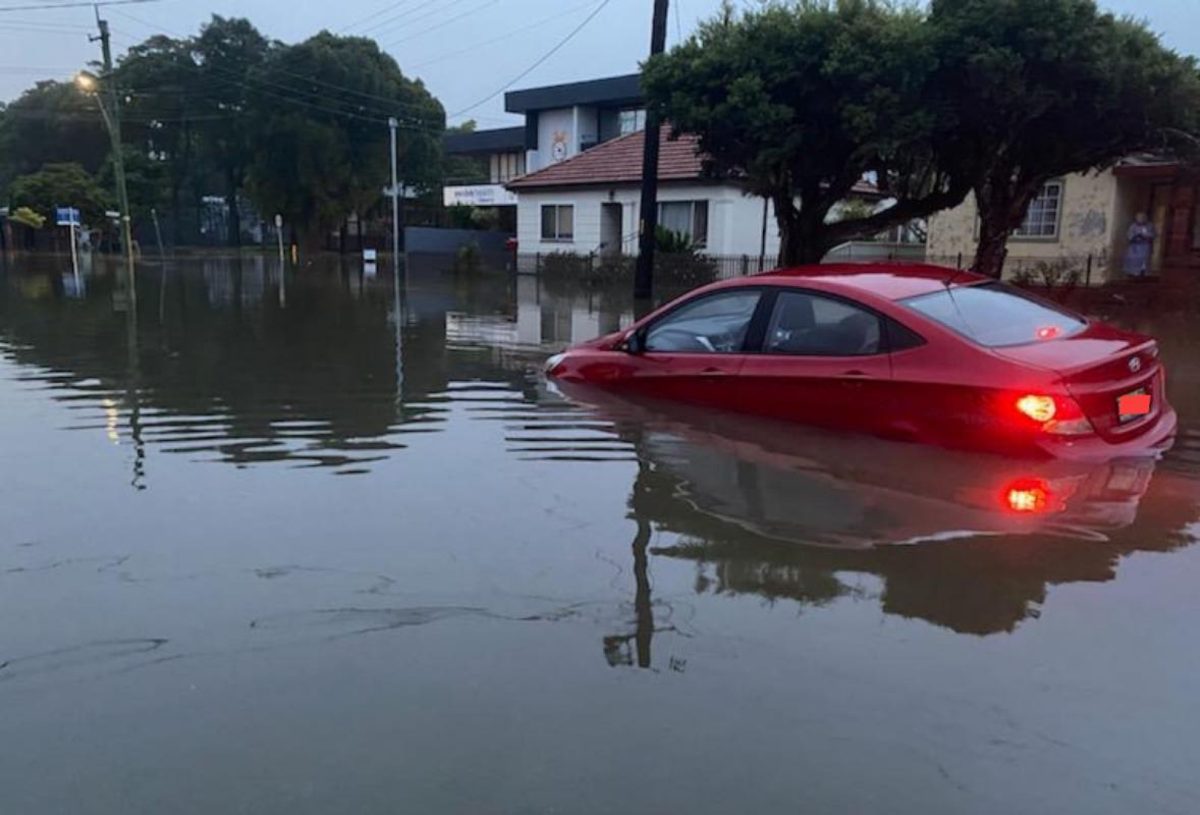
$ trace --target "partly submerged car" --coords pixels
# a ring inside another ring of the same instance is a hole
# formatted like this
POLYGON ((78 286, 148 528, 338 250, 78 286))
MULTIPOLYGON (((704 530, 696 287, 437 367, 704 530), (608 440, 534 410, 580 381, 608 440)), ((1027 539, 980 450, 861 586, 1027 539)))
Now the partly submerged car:
POLYGON ((972 446, 1006 453, 1108 458, 1164 450, 1174 438, 1178 418, 1166 399, 1165 372, 1154 340, 1074 313, 1008 285, 972 273, 926 265, 846 264, 790 269, 710 284, 671 302, 625 330, 587 342, 549 358, 546 367, 548 377, 821 426, 951 446, 972 446))

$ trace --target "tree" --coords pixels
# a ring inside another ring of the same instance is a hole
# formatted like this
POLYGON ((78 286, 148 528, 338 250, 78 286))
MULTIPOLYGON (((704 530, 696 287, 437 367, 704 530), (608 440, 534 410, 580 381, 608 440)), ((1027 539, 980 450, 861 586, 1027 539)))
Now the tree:
MULTIPOLYGON (((489 162, 487 156, 446 154, 444 158, 443 167, 443 182, 460 184, 469 183, 476 183, 488 179, 490 171, 489 162)), ((468 119, 460 124, 446 127, 446 134, 464 134, 476 132, 477 124, 474 119, 468 119)))
MULTIPOLYGON (((168 184, 168 168, 165 162, 127 145, 123 145, 123 156, 130 207, 133 217, 143 217, 149 215, 151 209, 161 206, 167 198, 165 194, 168 184)), ((103 189, 109 190, 116 189, 115 167, 111 156, 102 166, 97 176, 97 181, 103 189)))
POLYGON ((388 114, 401 120, 398 134, 399 172, 402 185, 422 191, 439 183, 441 175, 441 135, 444 130, 444 110, 419 81, 405 78, 393 58, 382 52, 372 39, 340 37, 324 32, 302 43, 277 49, 255 74, 254 127, 251 141, 258 146, 248 175, 248 192, 262 213, 281 213, 307 244, 314 244, 352 213, 362 214, 379 202, 390 173, 388 114))
POLYGON ((648 102, 678 132, 697 134, 709 173, 743 179, 749 191, 772 200, 781 237, 780 264, 816 262, 840 242, 869 235, 962 202, 968 190, 966 183, 941 162, 937 149, 942 125, 930 88, 939 61, 922 12, 871 0, 802 0, 793 5, 773 5, 736 17, 730 5, 683 44, 645 63, 642 81, 648 102), (874 177, 892 202, 875 212, 830 222, 831 211, 865 177, 874 177))
POLYGON ((108 197, 92 176, 78 163, 54 163, 46 165, 34 173, 17 177, 10 186, 10 204, 13 209, 26 207, 43 217, 52 218, 56 207, 73 207, 78 208, 84 221, 94 223, 101 222, 109 202, 108 197))
MULTIPOLYGON (((173 214, 182 211, 183 190, 205 176, 204 168, 198 165, 198 114, 202 108, 211 108, 216 89, 230 87, 226 84, 204 88, 194 53, 195 46, 192 40, 157 35, 129 49, 119 63, 117 76, 127 100, 123 110, 123 134, 130 149, 125 155, 133 210, 144 212, 157 203, 168 203, 173 214), (147 165, 150 156, 155 164, 147 165)), ((173 217, 175 243, 183 242, 182 219, 173 217)))
POLYGON ((943 62, 935 83, 955 126, 953 138, 942 146, 948 161, 958 165, 973 189, 979 209, 980 225, 975 270, 996 277, 1001 273, 1008 236, 1021 225, 1030 203, 1048 180, 1060 175, 1104 167, 1134 152, 1169 148, 1176 137, 1196 130, 1200 107, 1200 86, 1195 63, 1164 48, 1142 24, 1099 12, 1093 0, 933 0, 929 17, 943 62))
POLYGON ((90 173, 97 170, 110 150, 110 142, 94 101, 83 95, 70 83, 44 81, 38 83, 5 108, 0 117, 0 190, 16 177, 35 172, 46 163, 75 161, 90 173))
POLYGON ((200 144, 206 158, 218 172, 223 183, 229 215, 229 244, 237 246, 241 242, 239 196, 245 184, 247 169, 255 154, 250 147, 255 115, 249 111, 251 97, 257 93, 250 79, 267 59, 273 46, 247 19, 213 16, 193 42, 193 55, 198 67, 197 80, 203 91, 198 97, 196 106, 200 144))

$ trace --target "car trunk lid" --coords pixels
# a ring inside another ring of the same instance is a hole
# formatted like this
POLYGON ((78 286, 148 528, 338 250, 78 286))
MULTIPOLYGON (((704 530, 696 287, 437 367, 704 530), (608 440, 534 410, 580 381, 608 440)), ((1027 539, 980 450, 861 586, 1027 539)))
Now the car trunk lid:
POLYGON ((1001 356, 1025 364, 1052 371, 1060 375, 1068 392, 1076 401, 1100 436, 1111 441, 1118 441, 1138 435, 1152 425, 1164 403, 1164 376, 1156 342, 1149 337, 1098 323, 1090 323, 1084 330, 1070 336, 1021 345, 993 349, 1001 356), (1120 397, 1140 393, 1150 395, 1150 412, 1143 415, 1120 415, 1120 397))

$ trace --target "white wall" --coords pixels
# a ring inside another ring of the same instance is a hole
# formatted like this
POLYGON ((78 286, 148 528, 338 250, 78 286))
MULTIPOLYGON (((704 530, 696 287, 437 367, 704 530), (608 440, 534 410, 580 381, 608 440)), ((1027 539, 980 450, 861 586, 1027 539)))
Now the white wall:
POLYGON ((538 149, 526 151, 527 172, 533 172, 579 153, 581 142, 594 142, 598 139, 599 127, 597 108, 590 106, 578 106, 566 108, 541 111, 538 116, 538 149), (555 133, 565 137, 566 150, 562 159, 554 159, 553 149, 555 133))
MULTIPOLYGON (((599 251, 601 240, 601 204, 610 202, 622 204, 623 254, 637 254, 637 229, 640 186, 625 185, 616 187, 549 191, 518 191, 517 226, 519 252, 523 254, 565 252, 584 254, 599 251), (569 242, 546 242, 541 240, 541 206, 547 204, 570 204, 574 206, 574 239, 569 242)), ((705 200, 709 202, 708 244, 704 252, 715 255, 748 255, 756 258, 760 252, 763 211, 762 199, 744 196, 737 186, 726 184, 663 184, 659 190, 659 202, 705 200)), ((768 210, 767 259, 777 257, 779 240, 773 211, 768 210)))

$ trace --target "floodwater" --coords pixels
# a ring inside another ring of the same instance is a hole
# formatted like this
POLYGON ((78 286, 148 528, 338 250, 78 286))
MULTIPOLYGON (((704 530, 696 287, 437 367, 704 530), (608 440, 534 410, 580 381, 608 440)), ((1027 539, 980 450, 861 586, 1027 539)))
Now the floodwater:
POLYGON ((0 285, 0 813, 833 813, 1192 813, 1200 811, 1200 655, 1196 635, 1200 598, 1200 329, 1189 306, 1109 315, 1160 337, 1184 434, 1164 460, 1083 467, 1016 461, 895 444, 550 389, 538 374, 547 352, 630 322, 632 306, 624 291, 582 291, 557 281, 409 268, 402 281, 329 260, 281 274, 270 259, 149 263, 140 272, 136 321, 100 266, 75 279, 58 260, 9 261, 0 285), (1037 484, 1046 511, 1017 514, 1004 502, 1037 484))

